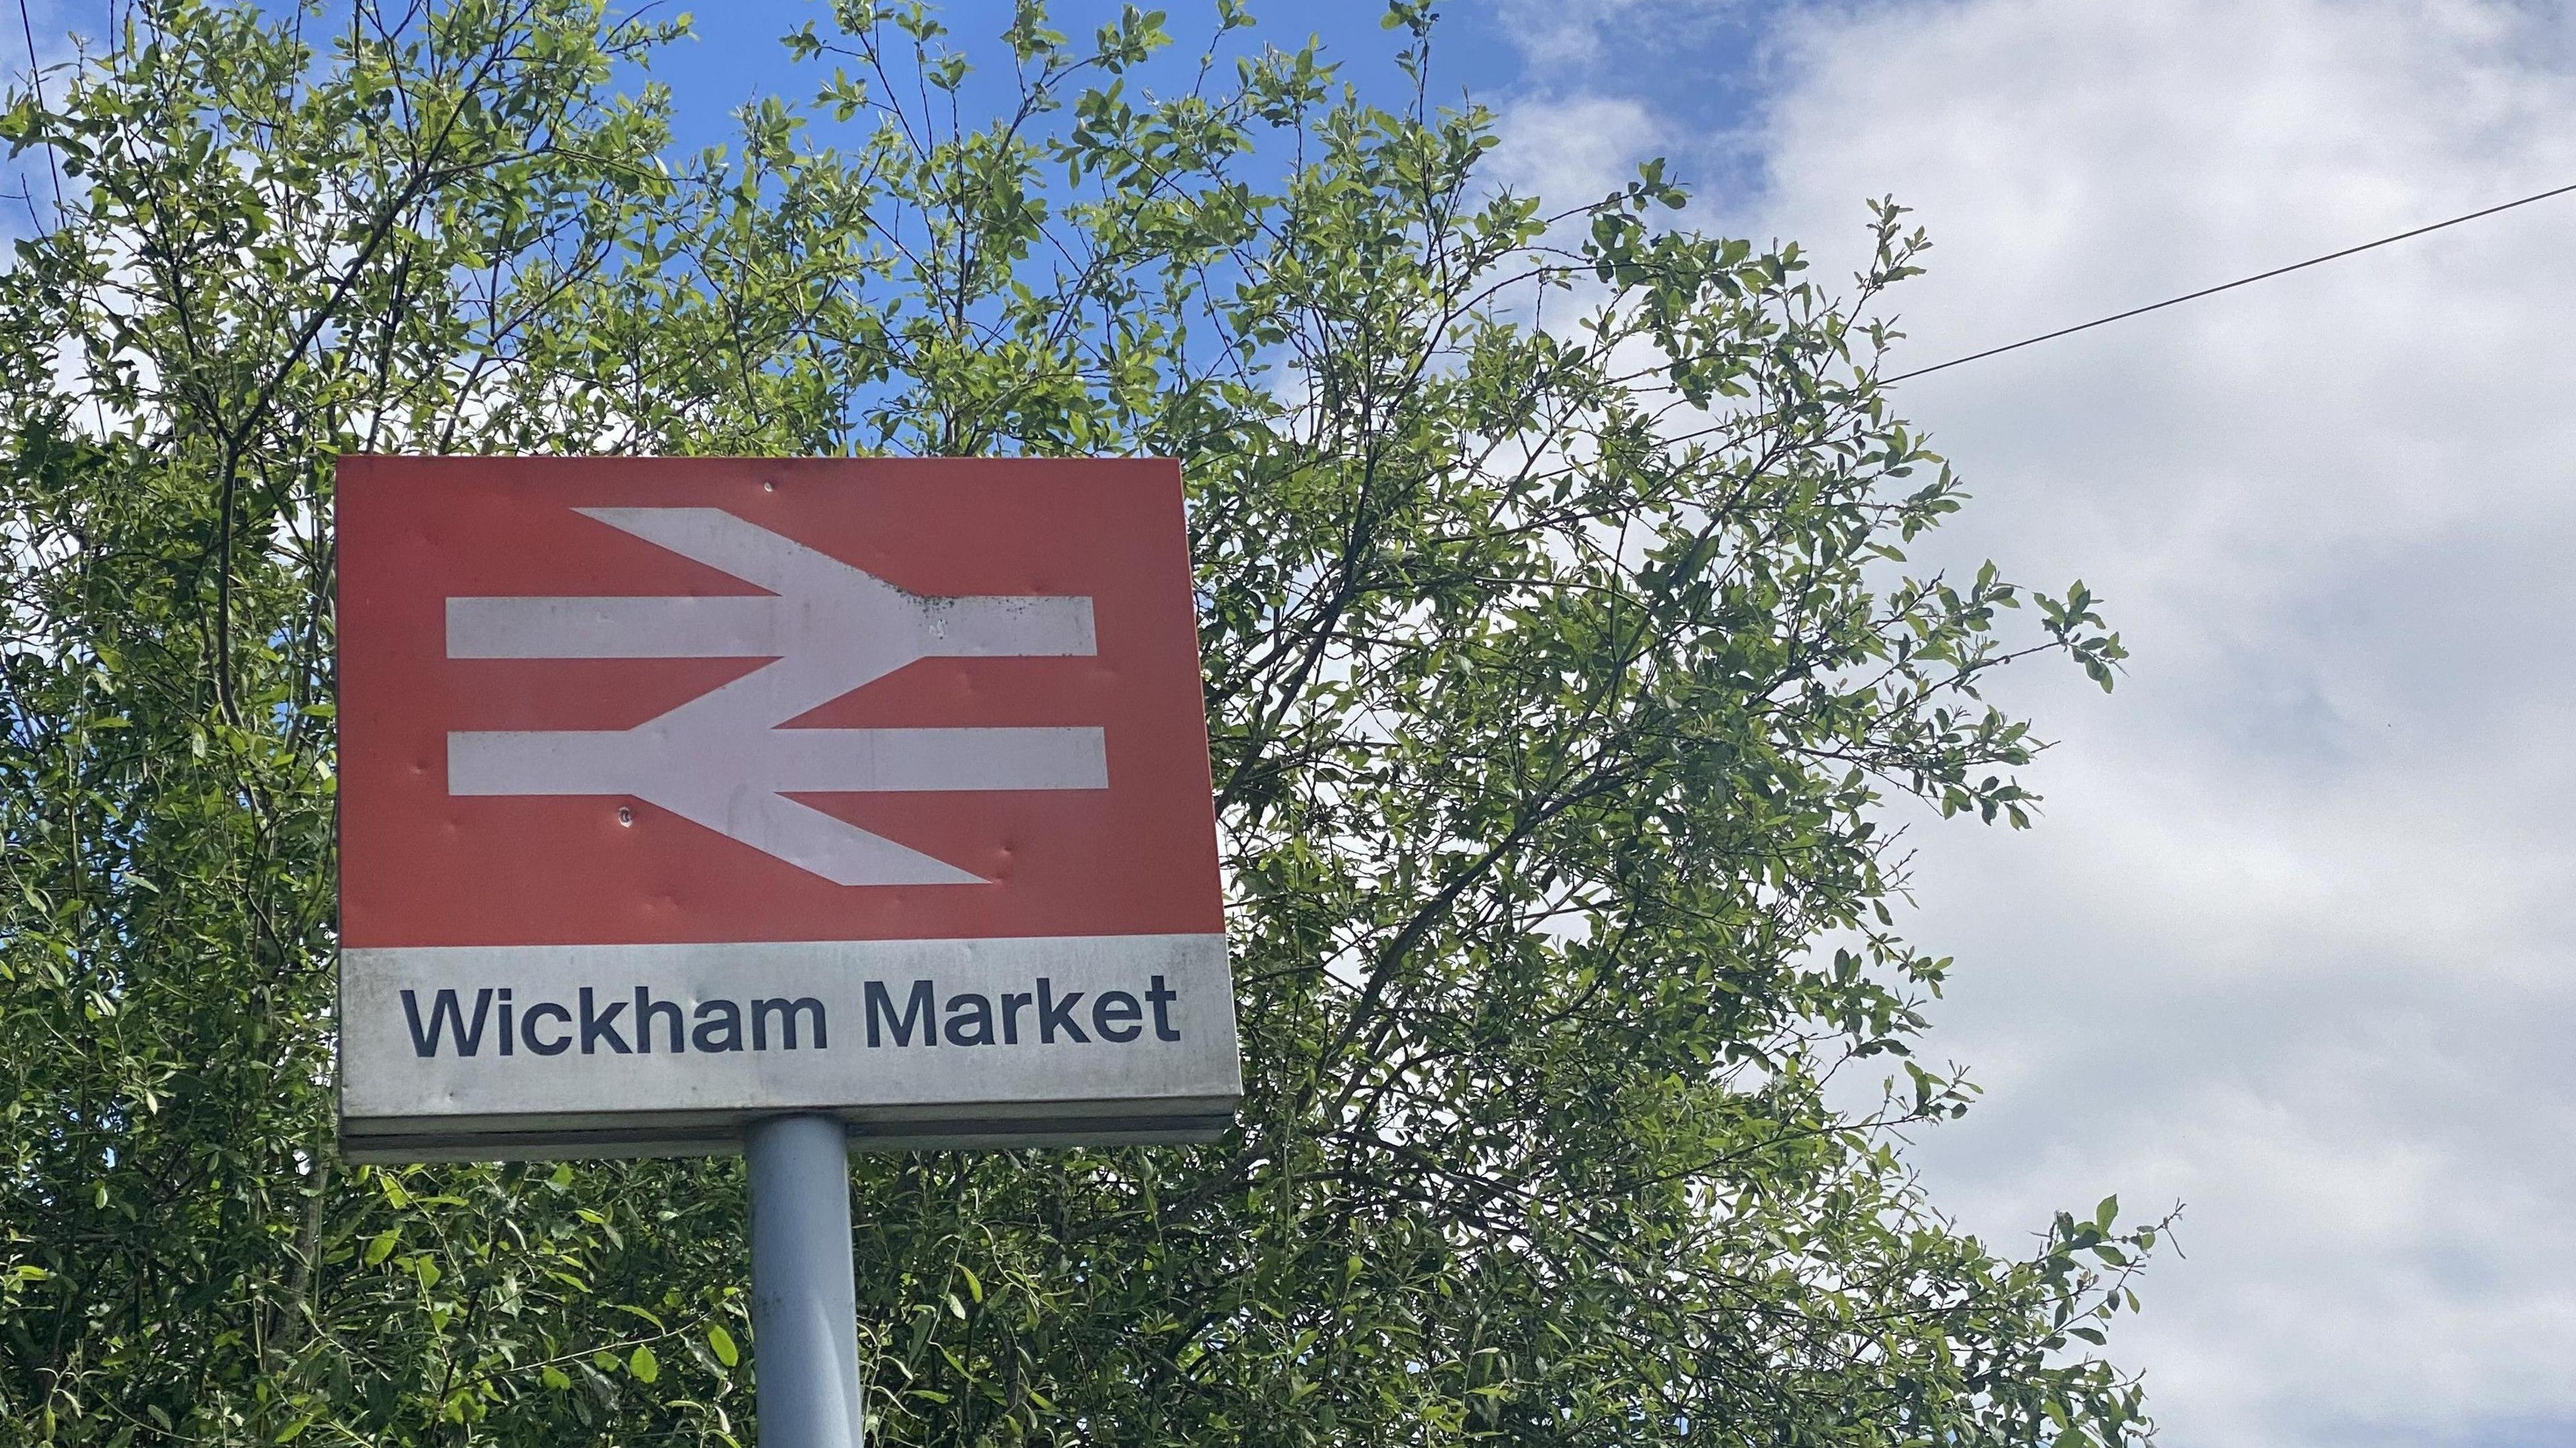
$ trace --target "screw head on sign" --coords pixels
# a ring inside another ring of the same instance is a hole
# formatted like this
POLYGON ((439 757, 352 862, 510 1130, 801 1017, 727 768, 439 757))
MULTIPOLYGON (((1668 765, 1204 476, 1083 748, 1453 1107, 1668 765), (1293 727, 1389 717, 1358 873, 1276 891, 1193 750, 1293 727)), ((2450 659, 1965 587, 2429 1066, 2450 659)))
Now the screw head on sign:
POLYGON ((764 480, 762 489, 766 492, 775 492, 775 480, 764 480))
POLYGON ((622 826, 631 826, 634 818, 631 807, 621 805, 617 810, 617 821, 622 826))

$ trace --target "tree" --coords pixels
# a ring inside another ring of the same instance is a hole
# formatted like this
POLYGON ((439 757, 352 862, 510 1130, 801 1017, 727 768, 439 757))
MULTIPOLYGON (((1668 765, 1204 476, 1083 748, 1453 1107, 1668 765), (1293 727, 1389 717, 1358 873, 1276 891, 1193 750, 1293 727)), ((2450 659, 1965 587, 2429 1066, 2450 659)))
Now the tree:
POLYGON ((1315 51, 1256 47, 1242 6, 1221 0, 1201 56, 1174 58, 1162 16, 1129 10, 1077 45, 1023 0, 982 72, 926 10, 853 0, 787 39, 817 94, 747 107, 737 148, 670 159, 667 93, 616 87, 680 26, 612 18, 588 0, 467 0, 292 12, 141 0, 98 55, 11 100, 7 139, 62 166, 63 198, 0 278, 0 400, 9 426, 0 976, 0 1411, 18 1438, 76 1443, 749 1441, 738 1164, 723 1160, 352 1168, 331 1142, 331 458, 340 451, 1165 454, 1186 462, 1249 1094, 1239 1128, 1209 1148, 861 1158, 857 1252, 876 1429, 884 1442, 2115 1444, 2145 1433, 2138 1385, 2093 1351, 2156 1231, 2064 1214, 2019 1258, 1955 1231, 1907 1174, 1901 1131, 1963 1112, 1973 1088, 1912 1056, 1947 964, 1897 938, 1888 904, 1904 885, 1889 801, 2026 825, 2032 735, 1978 698, 1987 671, 2037 651, 2068 656, 2108 687, 2121 652, 2085 593, 1908 574, 1903 550, 1963 495, 1874 380, 1897 337, 1879 307, 1925 246, 1891 202, 1874 207, 1875 261, 1842 298, 1811 281, 1800 249, 1704 236, 1657 220, 1686 198, 1655 164, 1618 193, 1559 214, 1479 179, 1490 118, 1428 104, 1429 19, 1415 3, 1390 11, 1410 103, 1377 108, 1315 51), (1881 1110, 1838 1107, 1837 1072, 1896 1071, 1881 1110))

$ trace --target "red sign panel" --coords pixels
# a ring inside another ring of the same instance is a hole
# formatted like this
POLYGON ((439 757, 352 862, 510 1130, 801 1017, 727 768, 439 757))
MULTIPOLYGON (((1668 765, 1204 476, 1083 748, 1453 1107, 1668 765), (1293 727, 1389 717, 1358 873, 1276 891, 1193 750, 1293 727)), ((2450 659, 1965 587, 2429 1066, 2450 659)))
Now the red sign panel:
POLYGON ((351 459, 341 464, 338 504, 343 947, 356 949, 1220 934, 1222 926, 1192 591, 1177 464, 1153 460, 351 459))

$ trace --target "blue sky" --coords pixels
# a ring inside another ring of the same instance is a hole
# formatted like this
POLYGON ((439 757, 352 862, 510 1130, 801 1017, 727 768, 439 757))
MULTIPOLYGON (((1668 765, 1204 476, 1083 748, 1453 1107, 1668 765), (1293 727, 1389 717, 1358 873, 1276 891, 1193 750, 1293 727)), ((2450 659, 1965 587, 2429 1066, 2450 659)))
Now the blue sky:
MULTIPOLYGON (((2203 1448, 2576 1444, 2576 1240, 2563 1223, 2576 1189, 2576 846, 2564 823, 2576 809, 2576 621, 2566 560, 2576 552, 2576 196, 2132 322, 1901 385, 1900 405, 1964 473, 1979 500, 1936 547, 1952 562, 1993 555, 2020 577, 2092 584, 2136 655, 2117 694, 2038 674, 1997 691, 2059 742, 2031 774, 2047 812, 2026 836, 1914 819, 1917 939, 1960 963, 1931 1048, 1971 1064, 1988 1090, 1980 1110, 1917 1144, 1928 1184, 1963 1224, 2004 1244, 2113 1190, 2136 1212, 2185 1202, 2180 1256, 2160 1261, 2117 1355, 2146 1370, 2167 1443, 2203 1448)), ((1902 299, 1917 364, 1977 349, 2576 180, 2576 21, 2566 6, 2499 0, 1941 0, 1454 0, 1445 7, 1434 88, 1472 92, 1499 114, 1495 175, 1563 202, 1599 196, 1658 153, 1702 188, 1690 225, 1809 243, 1833 266, 1856 259, 1864 197, 1896 193, 1934 233, 1933 270, 1902 299)), ((769 0, 697 11, 699 36, 660 61, 692 141, 719 138, 728 109, 767 86, 802 92, 775 40, 816 9, 769 0)), ((1320 32, 1361 83, 1394 95, 1375 3, 1255 4, 1266 39, 1320 32)), ((947 13, 968 39, 999 28, 1002 5, 957 3, 947 13)), ((36 9, 45 44, 91 9, 36 9)), ((1059 4, 1066 26, 1098 24, 1115 6, 1059 4)))

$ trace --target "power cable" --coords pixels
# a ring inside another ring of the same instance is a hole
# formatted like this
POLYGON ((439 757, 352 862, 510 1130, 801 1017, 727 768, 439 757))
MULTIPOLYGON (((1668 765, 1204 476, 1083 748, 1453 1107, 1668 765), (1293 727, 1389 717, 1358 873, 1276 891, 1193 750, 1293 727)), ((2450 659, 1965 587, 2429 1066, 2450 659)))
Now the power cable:
POLYGON ((2573 183, 2234 280, 1924 367, 1878 380, 1883 386, 2006 353, 2248 285, 2576 191, 2573 183))

